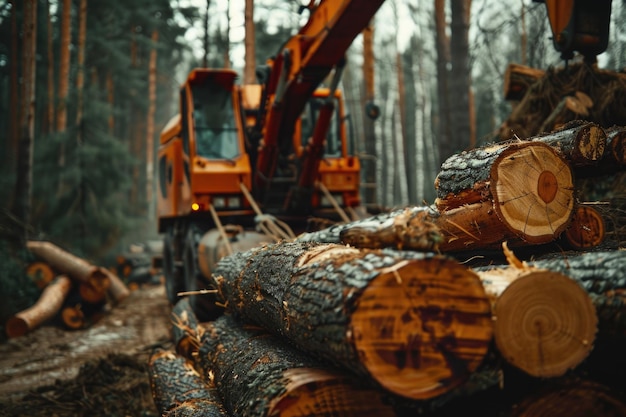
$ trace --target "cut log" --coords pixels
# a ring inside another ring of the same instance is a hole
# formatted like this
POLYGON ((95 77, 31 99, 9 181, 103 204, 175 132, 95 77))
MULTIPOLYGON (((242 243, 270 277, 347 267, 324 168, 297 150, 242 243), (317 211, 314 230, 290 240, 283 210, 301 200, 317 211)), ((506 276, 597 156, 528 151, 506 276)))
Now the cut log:
POLYGON ((213 322, 201 324, 205 327, 197 362, 203 376, 207 379, 214 375, 214 381, 227 411, 234 416, 326 416, 335 415, 361 417, 366 416, 396 416, 392 408, 383 402, 382 393, 350 375, 341 373, 335 369, 294 348, 283 340, 269 334, 261 328, 245 327, 227 313, 213 322))
POLYGON ((194 368, 192 361, 165 350, 154 352, 150 357, 148 362, 149 370, 149 376, 153 399, 160 416, 180 416, 182 411, 188 414, 192 411, 198 412, 197 416, 218 417, 227 417, 228 415, 215 388, 204 380, 194 368))
POLYGON ((607 140, 607 135, 603 128, 594 123, 576 120, 564 125, 561 129, 546 135, 542 135, 531 138, 531 140, 544 142, 556 148, 562 154, 572 167, 582 167, 595 164, 602 159, 605 151, 607 140))
POLYGON ((576 368, 591 352, 597 328, 597 318, 594 306, 586 291, 574 280, 557 272, 529 267, 519 268, 513 266, 508 268, 476 269, 488 293, 493 299, 494 329, 494 337, 497 350, 507 362, 531 376, 544 378, 563 376, 570 370, 576 368))
POLYGON ((63 323, 68 329, 73 330, 77 330, 87 327, 87 322, 84 313, 82 312, 80 304, 76 305, 66 306, 62 309, 61 314, 61 318, 63 323))
POLYGON ((195 354, 199 348, 201 333, 200 332, 202 328, 198 326, 198 321, 191 307, 188 296, 179 300, 173 307, 170 315, 175 351, 184 357, 189 359, 193 359, 195 354))
POLYGON ((414 399, 428 399, 446 392, 465 381, 477 367, 486 353, 492 336, 490 304, 477 275, 450 258, 430 253, 416 253, 416 258, 410 260, 377 251, 363 251, 340 245, 320 245, 295 242, 268 246, 234 254, 220 260, 214 276, 220 297, 230 311, 247 321, 255 323, 286 338, 305 351, 328 360, 357 374, 368 377, 395 394, 414 399))
POLYGON ((26 269, 26 273, 29 278, 33 281, 40 290, 43 290, 57 275, 50 265, 44 262, 38 261, 29 264, 26 269))
POLYGON ((624 166, 626 165, 626 127, 613 126, 613 127, 607 130, 607 148, 608 152, 606 157, 604 159, 613 161, 619 165, 624 166))
POLYGON ((504 77, 504 100, 517 101, 521 100, 526 93, 529 87, 535 83, 545 75, 545 71, 523 65, 511 63, 507 67, 504 77))
POLYGON ((491 201, 495 212, 502 225, 520 239, 531 244, 547 243, 558 237, 567 226, 573 211, 574 191, 572 174, 568 164, 550 145, 536 141, 529 141, 495 145, 463 152, 452 157, 445 161, 436 180, 438 197, 435 203, 440 212, 479 202, 491 201))
POLYGON ((103 271, 108 278, 109 284, 106 294, 108 295, 111 300, 113 304, 117 304, 121 302, 129 296, 130 292, 129 288, 126 285, 116 274, 108 270, 103 268, 103 271))
POLYGON ((553 255, 558 257, 551 259, 546 259, 529 262, 529 265, 562 273, 578 281, 590 296, 596 309, 599 323, 598 327, 600 334, 623 334, 626 328, 626 251, 622 250, 615 251, 602 251, 577 254, 571 254, 567 256, 553 255))
POLYGON ((59 311, 72 286, 71 280, 66 276, 60 275, 43 290, 38 300, 34 305, 27 309, 17 313, 6 322, 5 327, 6 334, 10 338, 21 336, 38 327, 55 316, 59 311))
POLYGON ((40 241, 27 241, 27 248, 37 257, 45 261, 54 269, 69 276, 69 277, 82 283, 89 284, 95 289, 100 291, 104 291, 109 287, 110 283, 108 276, 105 269, 94 265, 83 259, 67 252, 50 242, 40 241))
POLYGON ((618 397, 618 393, 614 393, 607 387, 595 382, 578 379, 570 379, 556 382, 527 397, 513 408, 512 417, 584 417, 591 416, 614 417, 626 417, 626 404, 618 397))
POLYGON ((578 205, 574 212, 571 223, 568 227, 563 235, 564 239, 568 246, 574 249, 579 250, 589 249, 600 245, 604 240, 606 235, 605 230, 605 223, 600 212, 590 205, 578 205))

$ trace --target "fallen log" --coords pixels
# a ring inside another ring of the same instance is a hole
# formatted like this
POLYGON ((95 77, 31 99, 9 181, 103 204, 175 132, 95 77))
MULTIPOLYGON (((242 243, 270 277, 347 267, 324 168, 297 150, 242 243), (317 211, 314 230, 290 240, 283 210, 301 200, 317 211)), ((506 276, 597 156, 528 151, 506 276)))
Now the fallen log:
POLYGON ((55 316, 61 308, 65 299, 70 291, 72 284, 71 280, 66 276, 60 275, 47 286, 43 290, 37 302, 29 308, 17 313, 6 322, 5 327, 6 334, 10 338, 19 337, 38 327, 55 316))
MULTIPOLYGON (((530 267, 514 259, 512 264, 507 267, 475 269, 482 281, 487 293, 493 299, 494 335, 495 345, 500 355, 510 364, 531 376, 545 378, 562 376, 582 363, 589 355, 593 347, 598 321, 594 305, 586 291, 574 280, 563 274, 545 269, 530 267)), ((510 251, 507 256, 511 259, 510 251)))
POLYGON ((480 217, 486 219, 496 219, 501 223, 500 228, 515 234, 521 241, 533 244, 548 243, 557 238, 567 226, 572 214, 574 199, 573 177, 568 163, 548 144, 537 141, 520 142, 494 145, 462 152, 449 158, 444 162, 435 182, 438 195, 435 204, 440 213, 472 204, 482 203, 480 217))
POLYGON ((430 253, 416 253, 416 258, 410 260, 377 251, 364 251, 340 245, 322 245, 294 242, 267 246, 233 254, 221 260, 213 275, 219 297, 226 305, 226 309, 246 321, 255 323, 289 340, 301 349, 360 375, 370 378, 386 389, 398 395, 414 399, 429 399, 445 392, 464 382, 477 367, 488 350, 492 335, 492 327, 489 301, 477 275, 450 258, 430 253))
POLYGON ((26 274, 36 285, 42 291, 57 275, 50 265, 44 262, 36 261, 29 264, 26 269, 26 274))
POLYGON ((607 136, 603 128, 595 123, 587 122, 579 120, 574 120, 564 125, 561 129, 546 135, 540 135, 529 139, 535 141, 540 141, 556 148, 565 158, 569 163, 571 167, 582 167, 595 164, 602 159, 605 151, 607 140, 607 136))
POLYGON ((607 130, 607 151, 605 159, 622 166, 626 165, 626 127, 622 126, 613 126, 607 130))
POLYGON ((213 322, 205 323, 197 363, 202 375, 207 379, 214 375, 214 381, 227 411, 234 416, 312 416, 335 415, 360 417, 365 416, 396 416, 392 408, 384 403, 382 393, 353 377, 343 373, 294 348, 283 340, 271 335, 259 327, 244 326, 227 313, 213 322))
POLYGON ((545 71, 523 65, 511 63, 507 67, 504 76, 504 96, 505 100, 514 101, 518 101, 522 99, 526 93, 529 87, 535 83, 545 75, 545 71))
POLYGON ((129 296, 130 292, 129 288, 126 285, 116 274, 108 270, 103 268, 103 271, 108 278, 109 284, 108 288, 106 293, 113 303, 113 304, 117 304, 121 302, 129 296))
POLYGON ((105 292, 110 284, 109 278, 104 268, 92 265, 91 263, 64 250, 50 242, 42 241, 27 241, 27 248, 37 257, 45 261, 53 268, 61 273, 67 274, 71 278, 85 284, 91 285, 95 290, 105 292))
POLYGON ((165 350, 154 352, 150 357, 148 363, 151 389, 154 402, 160 415, 164 417, 187 415, 188 416, 227 417, 228 415, 215 388, 200 376, 194 367, 192 361, 165 350))

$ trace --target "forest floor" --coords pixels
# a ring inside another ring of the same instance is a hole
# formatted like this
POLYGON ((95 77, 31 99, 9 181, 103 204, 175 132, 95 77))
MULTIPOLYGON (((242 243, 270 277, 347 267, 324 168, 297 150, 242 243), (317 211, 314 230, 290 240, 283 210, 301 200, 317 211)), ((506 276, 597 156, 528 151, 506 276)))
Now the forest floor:
POLYGON ((160 347, 167 348, 172 347, 170 316, 170 307, 162 284, 150 284, 131 292, 128 298, 110 309, 102 319, 84 330, 69 331, 53 325, 43 326, 25 335, 0 344, 0 416, 159 416, 152 397, 148 372, 148 360, 153 350, 160 347))

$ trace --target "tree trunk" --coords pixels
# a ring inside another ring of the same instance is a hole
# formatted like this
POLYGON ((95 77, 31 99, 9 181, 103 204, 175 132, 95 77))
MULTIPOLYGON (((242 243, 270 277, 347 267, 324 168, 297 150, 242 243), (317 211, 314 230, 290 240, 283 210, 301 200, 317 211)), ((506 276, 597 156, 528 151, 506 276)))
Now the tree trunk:
POLYGON ((16 180, 14 213, 19 220, 22 230, 22 238, 24 242, 28 239, 31 218, 32 190, 32 171, 34 144, 36 71, 36 56, 37 0, 24 0, 23 45, 23 73, 24 93, 20 115, 20 137, 17 158, 17 176, 16 180))
POLYGON ((151 354, 148 363, 151 389, 154 402, 161 416, 170 417, 185 415, 193 415, 211 417, 227 417, 228 415, 215 388, 204 380, 194 368, 191 361, 166 350, 162 350, 151 354))
POLYGON ((610 152, 603 158, 608 161, 613 161, 619 165, 626 166, 626 127, 620 127, 614 126, 614 127, 607 129, 607 145, 606 149, 610 152))
POLYGON ((376 131, 374 125, 374 120, 380 116, 380 108, 374 104, 375 96, 375 82, 374 71, 375 67, 374 52, 374 22, 373 19, 363 31, 363 65, 362 69, 363 75, 365 94, 365 99, 362 103, 365 109, 366 116, 363 121, 365 159, 362 163, 362 174, 365 180, 365 187, 362 191, 365 204, 370 207, 376 206, 379 202, 380 197, 377 193, 376 182, 376 173, 377 175, 376 162, 377 155, 376 148, 376 131))
POLYGON ((46 0, 47 22, 47 58, 48 62, 47 69, 47 108, 46 121, 44 132, 46 135, 55 131, 55 91, 54 68, 54 37, 52 21, 50 11, 50 1, 46 0))
POLYGON ((90 285, 97 291, 104 293, 110 285, 109 277, 105 269, 95 266, 85 260, 67 252, 50 242, 40 241, 27 241, 27 247, 35 256, 49 264, 53 268, 61 273, 67 274, 73 279, 82 284, 90 285))
POLYGON ((417 254, 415 259, 409 260, 373 251, 362 251, 340 245, 317 245, 296 242, 272 245, 230 255, 221 260, 214 274, 219 294, 230 311, 285 337, 300 348, 373 380, 395 394, 414 399, 429 399, 448 391, 465 381, 470 373, 476 369, 486 352, 491 338, 490 305, 477 276, 451 259, 433 254, 417 254))
POLYGON ((226 11, 226 26, 224 40, 224 50, 223 54, 224 58, 224 62, 223 67, 227 69, 231 68, 230 55, 230 0, 226 0, 227 4, 226 11))
POLYGON ((606 229, 604 220, 601 213, 591 205, 579 204, 575 209, 573 214, 571 223, 562 235, 566 245, 575 250, 586 250, 600 245, 605 240, 606 234, 606 229))
POLYGON ((438 136, 440 163, 446 159, 456 151, 452 143, 452 133, 450 121, 449 82, 448 66, 450 62, 450 41, 446 32, 447 25, 446 21, 445 4, 445 0, 435 0, 435 37, 437 53, 437 80, 438 114, 438 136))
POLYGON ((594 306, 587 292, 575 281, 560 273, 548 270, 514 265, 506 268, 490 268, 476 269, 488 294, 493 300, 494 336, 496 347, 500 355, 511 365, 534 377, 546 378, 562 376, 585 360, 593 348, 597 326, 597 318, 594 306))
POLYGON ((244 326, 228 314, 212 322, 206 323, 197 362, 206 380, 212 374, 225 406, 230 415, 253 417, 280 415, 299 416, 312 416, 335 415, 361 417, 365 415, 394 416, 392 408, 382 402, 381 393, 349 375, 342 374, 281 340, 268 334, 263 329, 244 326))
POLYGON ((19 312, 12 317, 6 322, 5 327, 6 333, 9 338, 19 337, 36 328, 52 318, 58 313, 62 306, 64 301, 70 290, 72 285, 70 278, 64 275, 60 275, 44 289, 36 303, 28 309, 19 312))
POLYGON ((243 80, 243 84, 256 84, 256 67, 255 36, 254 9, 254 0, 246 0, 245 3, 244 19, 245 33, 245 38, 244 42, 245 46, 245 62, 243 80))
POLYGON ((154 169, 154 118, 156 109, 157 57, 157 45, 159 34, 155 28, 152 33, 152 46, 150 51, 149 70, 149 87, 148 96, 149 100, 146 125, 146 200, 148 205, 147 209, 149 217, 154 217, 154 207, 153 185, 154 169))
POLYGON ((82 146, 83 138, 83 107, 84 85, 85 70, 84 66, 85 54, 86 30, 87 8, 87 0, 80 0, 79 13, 79 25, 77 49, 77 62, 76 85, 77 100, 76 107, 76 126, 78 127, 77 132, 77 143, 82 146))
MULTIPOLYGON (((445 161, 435 182, 438 197, 435 203, 438 209, 443 212, 455 209, 464 210, 464 206, 487 201, 491 203, 485 206, 490 213, 494 210, 498 218, 507 229, 523 241, 534 244, 550 242, 560 235, 567 225, 572 215, 574 198, 573 176, 567 162, 550 146, 542 142, 534 141, 491 145, 456 154, 445 161)), ((471 227, 476 230, 473 234, 480 237, 479 223, 471 227)))
MULTIPOLYGON (((70 55, 71 33, 71 0, 63 0, 62 9, 61 27, 60 50, 59 75, 58 94, 58 103, 56 129, 59 132, 64 132, 67 125, 67 110, 69 83, 70 55)), ((64 156, 60 154, 60 160, 64 161, 64 156)))
POLYGON ((16 166, 15 160, 18 154, 20 131, 20 122, 21 118, 20 111, 22 107, 19 98, 20 94, 19 71, 19 55, 18 51, 19 47, 18 21, 17 16, 17 0, 9 0, 11 7, 11 47, 10 68, 10 83, 9 85, 10 93, 9 113, 10 111, 9 122, 8 141, 7 152, 4 156, 4 163, 15 170, 16 166))
POLYGON ((175 351, 179 354, 189 359, 193 359, 199 348, 200 340, 200 330, 197 318, 192 309, 188 297, 184 297, 177 302, 172 309, 170 316, 172 324, 172 329, 175 351))

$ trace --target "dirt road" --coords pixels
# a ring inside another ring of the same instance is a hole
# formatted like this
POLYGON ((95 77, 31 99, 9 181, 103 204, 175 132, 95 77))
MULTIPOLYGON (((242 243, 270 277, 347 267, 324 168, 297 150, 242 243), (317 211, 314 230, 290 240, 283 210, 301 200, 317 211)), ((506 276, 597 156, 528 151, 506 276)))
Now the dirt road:
POLYGON ((156 416, 157 412, 152 401, 147 371, 147 360, 152 350, 157 347, 171 347, 170 322, 170 308, 162 285, 150 285, 134 291, 120 304, 111 308, 101 320, 84 330, 70 331, 51 325, 44 326, 24 336, 10 340, 0 345, 0 416, 43 415, 71 416, 86 415, 129 416, 133 415, 156 416), (115 402, 114 408, 108 405, 115 402))

